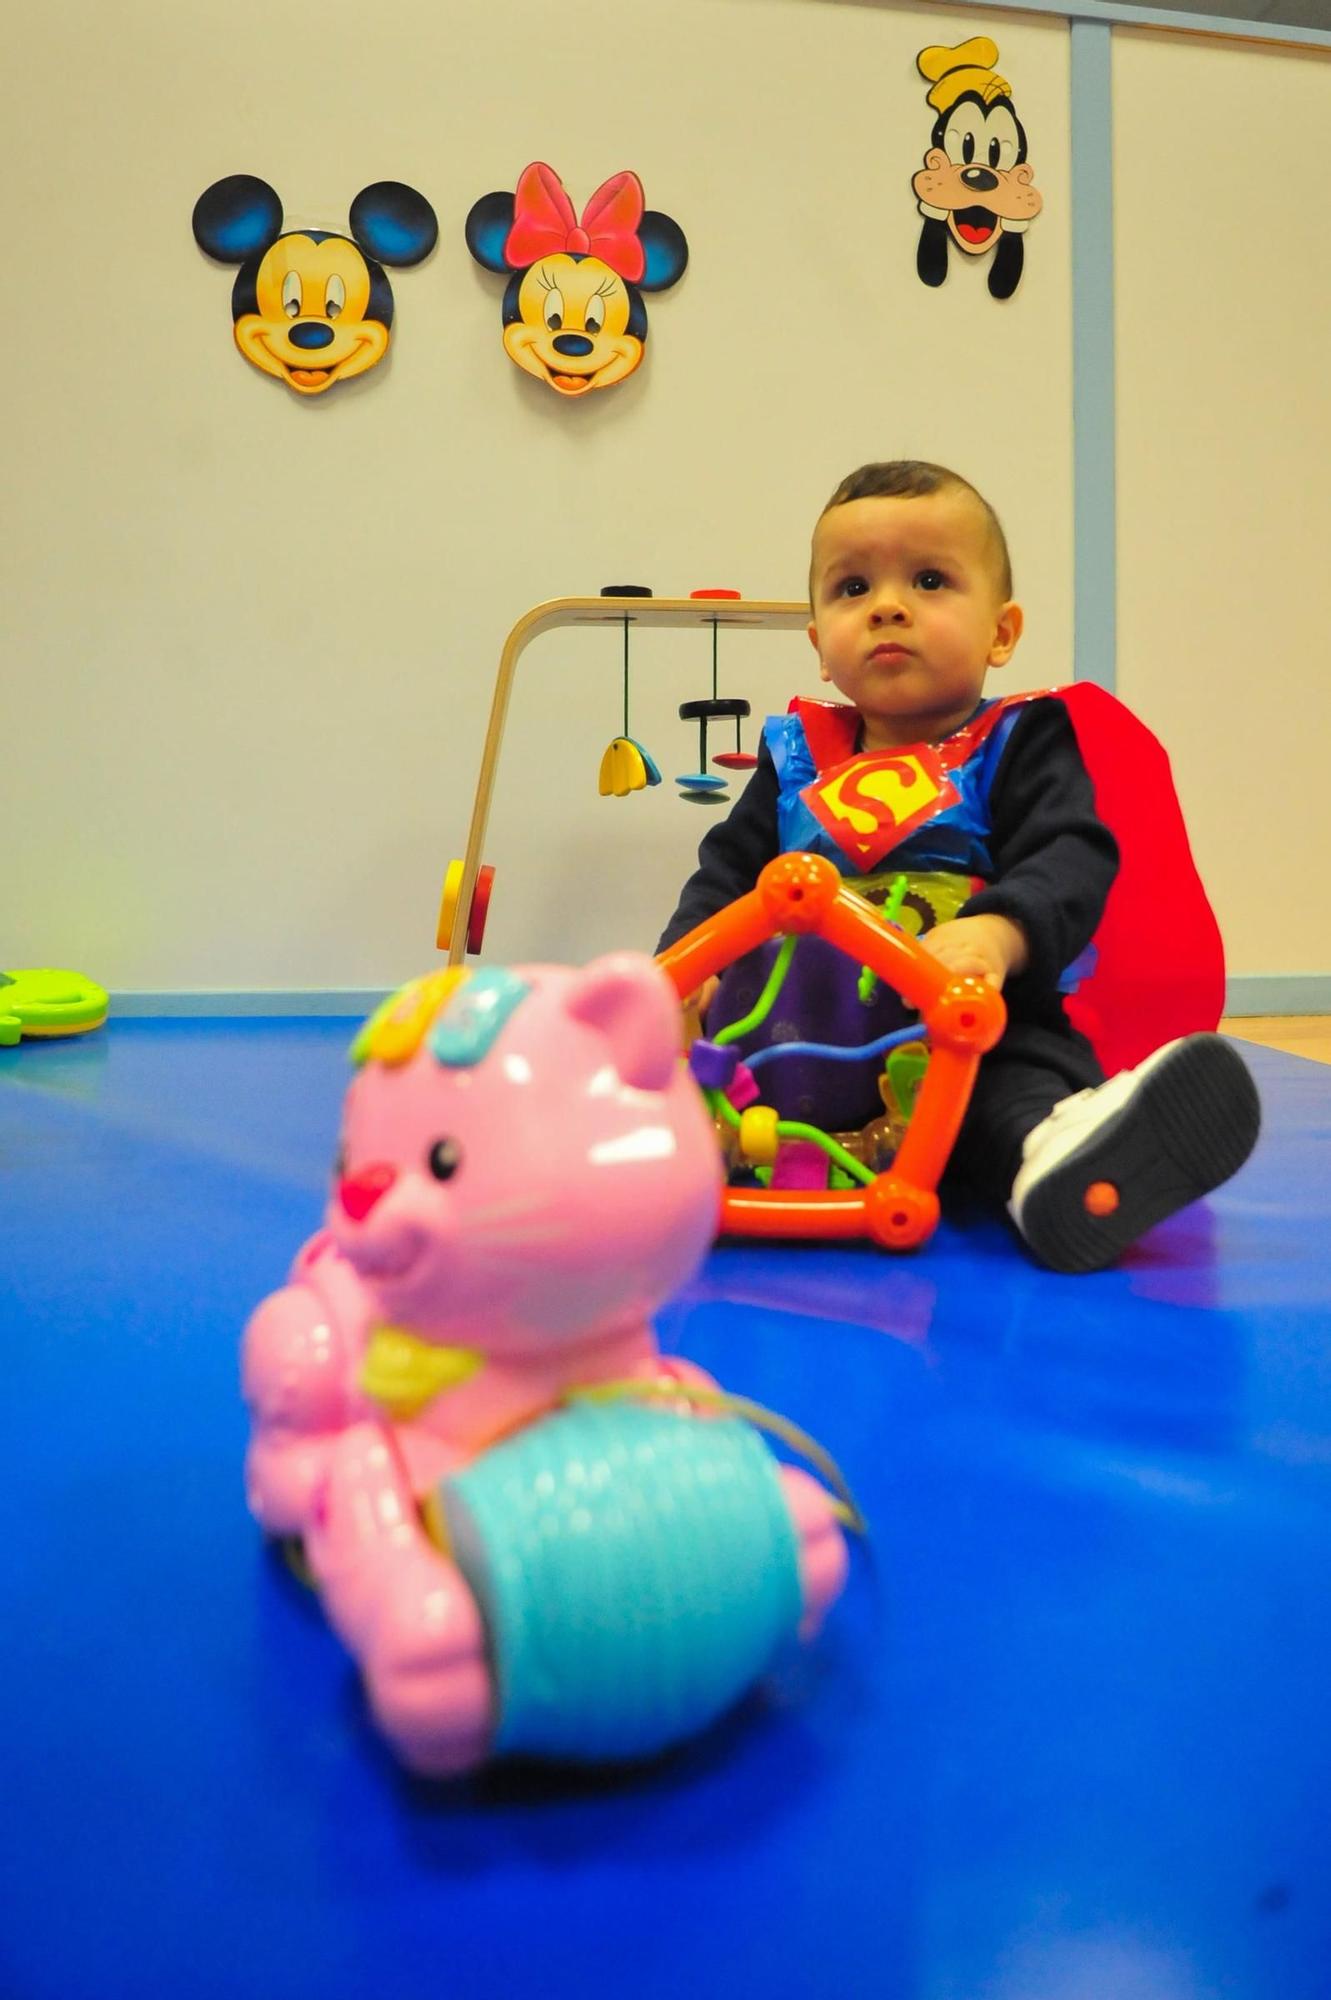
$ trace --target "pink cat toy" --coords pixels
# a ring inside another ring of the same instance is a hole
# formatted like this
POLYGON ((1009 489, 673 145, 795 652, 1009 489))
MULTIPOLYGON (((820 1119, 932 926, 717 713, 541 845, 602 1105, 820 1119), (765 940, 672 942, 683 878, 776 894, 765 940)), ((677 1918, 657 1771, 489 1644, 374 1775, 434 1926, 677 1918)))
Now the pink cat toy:
POLYGON ((300 1251, 288 1284, 260 1303, 245 1332, 242 1380, 254 1423, 246 1470, 249 1506, 271 1536, 298 1538, 329 1618, 359 1665, 376 1718, 403 1761, 418 1772, 450 1775, 508 1749, 591 1759, 650 1755, 702 1727, 734 1702, 794 1632, 809 1638, 842 1588, 847 1560, 836 1505, 812 1477, 778 1464, 697 1368, 659 1355, 648 1315, 697 1268, 717 1225, 721 1170, 712 1127, 681 1056, 677 998, 652 961, 624 953, 577 971, 550 967, 439 972, 403 988, 360 1031, 326 1225, 300 1251))

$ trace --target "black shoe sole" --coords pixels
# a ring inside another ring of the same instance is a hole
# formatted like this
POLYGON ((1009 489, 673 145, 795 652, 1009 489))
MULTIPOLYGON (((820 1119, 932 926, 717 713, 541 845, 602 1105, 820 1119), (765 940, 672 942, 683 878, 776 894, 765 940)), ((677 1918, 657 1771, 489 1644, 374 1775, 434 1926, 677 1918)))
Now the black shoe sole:
POLYGON ((1146 1077, 1119 1111, 1033 1187, 1022 1204, 1020 1231, 1033 1253, 1053 1270, 1078 1274, 1109 1266, 1146 1231, 1227 1180, 1249 1158, 1261 1124, 1257 1089, 1240 1055, 1219 1035, 1199 1034, 1187 1038, 1146 1077), (1104 1183, 1117 1192, 1117 1205, 1106 1215, 1091 1213, 1086 1204, 1087 1190, 1104 1183))

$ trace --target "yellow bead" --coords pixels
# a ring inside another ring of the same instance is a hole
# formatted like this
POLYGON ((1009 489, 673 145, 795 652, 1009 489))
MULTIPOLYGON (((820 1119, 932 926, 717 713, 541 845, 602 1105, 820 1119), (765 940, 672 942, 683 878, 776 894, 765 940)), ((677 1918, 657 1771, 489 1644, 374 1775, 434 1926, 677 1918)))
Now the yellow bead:
POLYGON ((747 1109, 741 1114, 739 1130, 739 1144, 742 1155, 754 1165, 772 1164, 777 1157, 779 1142, 777 1130, 778 1114, 774 1108, 758 1105, 747 1109))

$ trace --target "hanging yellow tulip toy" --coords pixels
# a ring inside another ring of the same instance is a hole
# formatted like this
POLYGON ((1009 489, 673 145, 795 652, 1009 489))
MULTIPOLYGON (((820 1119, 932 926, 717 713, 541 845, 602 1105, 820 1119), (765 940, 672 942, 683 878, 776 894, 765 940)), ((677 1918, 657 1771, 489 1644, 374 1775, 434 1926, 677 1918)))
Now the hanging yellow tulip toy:
MULTIPOLYGON (((657 785, 662 781, 659 768, 643 745, 629 734, 629 656, 631 615, 625 615, 623 621, 623 733, 612 740, 602 757, 599 775, 599 792, 601 796, 625 797, 632 791, 657 785)), ((642 585, 628 584, 603 587, 599 595, 612 598, 643 598, 652 596, 650 588, 642 585)))

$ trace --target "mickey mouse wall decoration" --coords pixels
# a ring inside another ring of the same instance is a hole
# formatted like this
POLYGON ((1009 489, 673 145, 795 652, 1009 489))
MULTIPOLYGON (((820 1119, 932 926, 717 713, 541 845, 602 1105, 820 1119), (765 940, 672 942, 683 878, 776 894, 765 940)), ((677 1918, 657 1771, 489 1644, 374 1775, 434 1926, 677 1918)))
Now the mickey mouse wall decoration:
POLYGON ((945 281, 950 244, 971 257, 996 249, 987 284, 992 297, 1005 300, 1015 292, 1023 270, 1025 232, 1044 204, 1027 161, 1027 136, 1013 106, 1011 85, 994 70, 999 51, 991 40, 978 36, 955 47, 931 46, 918 53, 917 69, 932 84, 926 99, 937 115, 923 167, 913 176, 912 187, 924 219, 917 252, 917 273, 925 284, 936 287, 945 281))
POLYGON ((579 218, 557 174, 547 165, 534 161, 522 171, 514 193, 496 192, 481 197, 466 216, 465 237, 470 254, 488 271, 509 274, 502 304, 503 346, 515 365, 570 399, 624 381, 641 363, 649 328, 642 292, 667 289, 680 279, 688 261, 688 246, 680 227, 666 213, 645 209, 642 183, 629 170, 612 175, 590 196, 579 218))
POLYGON ((382 181, 362 189, 350 206, 350 235, 314 229, 283 230, 282 200, 268 183, 252 175, 231 175, 212 184, 196 202, 191 223, 199 247, 219 262, 240 264, 231 299, 235 342, 245 359, 301 395, 312 396, 376 366, 388 351, 395 304, 384 264, 407 267, 421 262, 436 244, 439 226, 432 206, 417 190, 396 181, 382 181))

